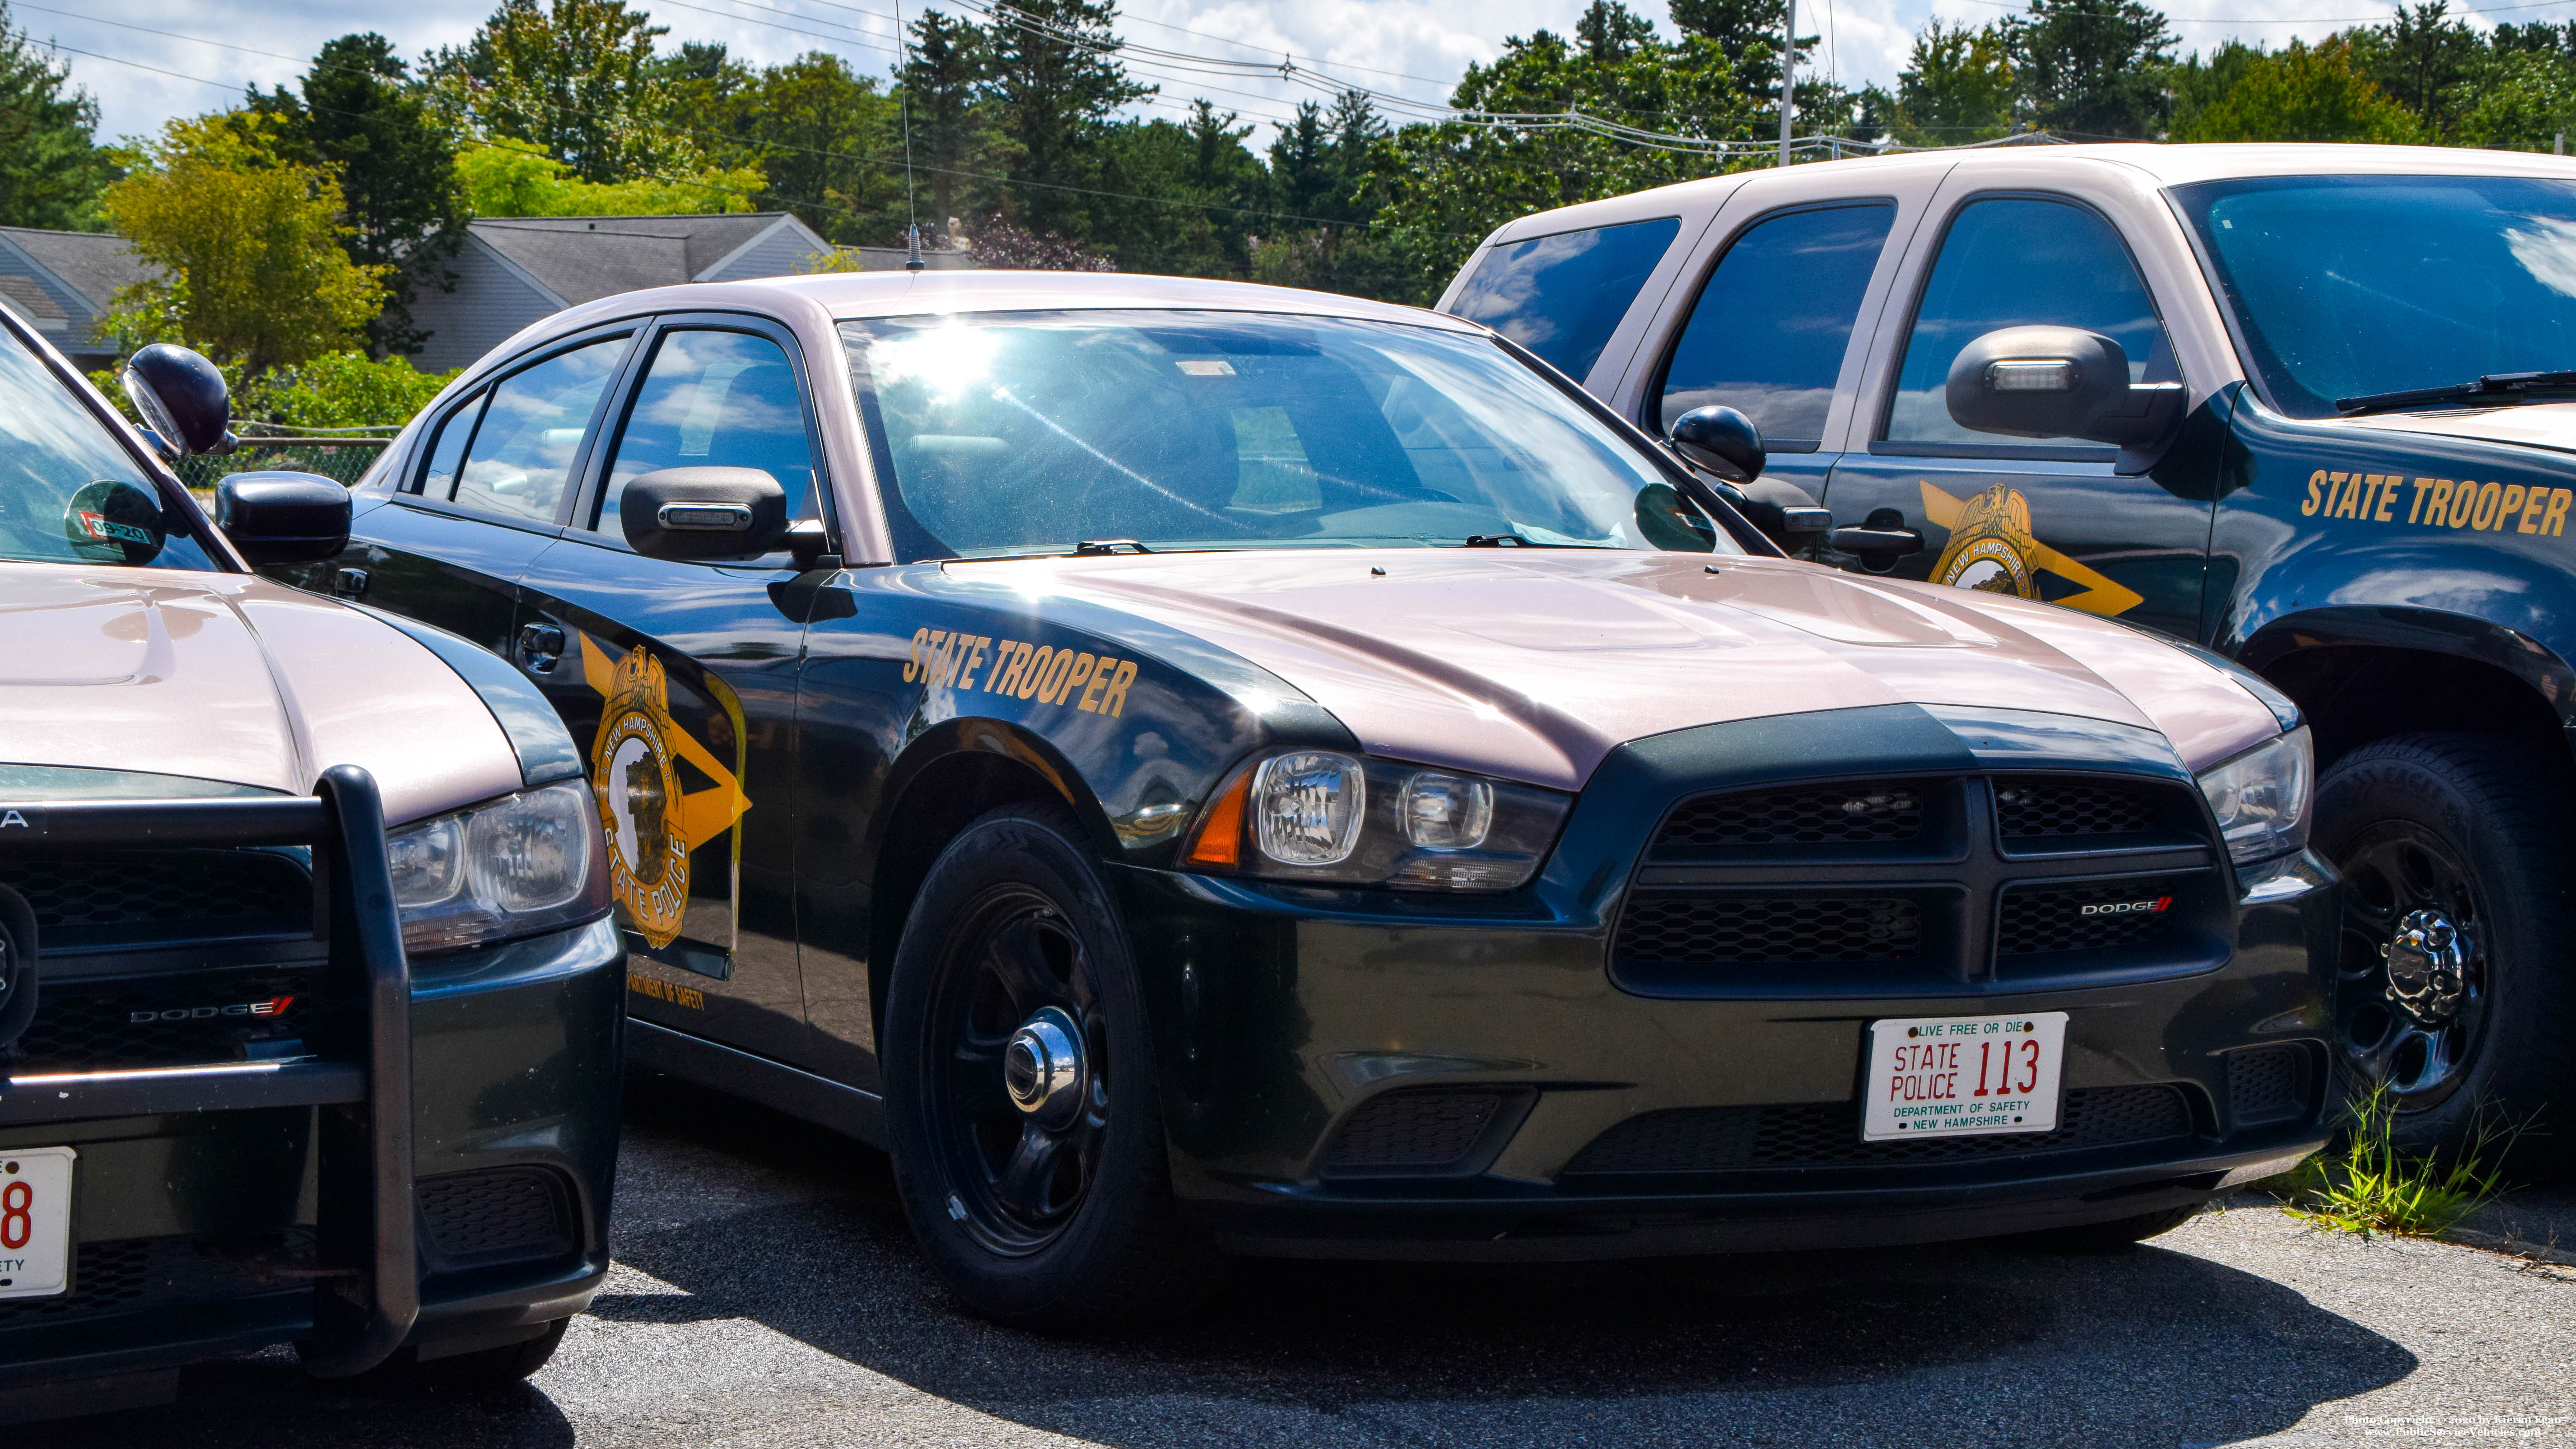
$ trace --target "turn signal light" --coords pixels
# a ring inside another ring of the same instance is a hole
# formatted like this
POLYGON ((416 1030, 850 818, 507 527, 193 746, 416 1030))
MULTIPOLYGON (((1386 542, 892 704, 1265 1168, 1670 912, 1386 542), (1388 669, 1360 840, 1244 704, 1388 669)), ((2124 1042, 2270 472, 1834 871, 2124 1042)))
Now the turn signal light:
POLYGON ((1234 867, 1240 864, 1244 814, 1252 777, 1251 771, 1240 772, 1208 810, 1185 857, 1192 864, 1234 867))

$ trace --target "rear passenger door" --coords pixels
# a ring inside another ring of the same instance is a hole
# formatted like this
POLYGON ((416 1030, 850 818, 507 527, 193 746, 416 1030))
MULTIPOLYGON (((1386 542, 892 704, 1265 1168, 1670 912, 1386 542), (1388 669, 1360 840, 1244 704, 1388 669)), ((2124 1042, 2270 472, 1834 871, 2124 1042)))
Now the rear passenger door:
POLYGON ((1695 408, 1720 404, 1742 410, 1759 428, 1769 456, 1764 476, 1792 483, 1821 499, 1839 450, 1842 380, 1860 367, 1853 337, 1897 224, 1900 209, 1894 197, 1857 197, 1786 206, 1761 213, 1727 235, 1652 375, 1635 420, 1658 438, 1668 436, 1673 421, 1695 408))
POLYGON ((644 333, 628 376, 612 399, 567 528, 525 571, 522 666, 554 703, 587 757, 609 830, 612 887, 630 951, 630 1015, 779 1061, 805 1061, 807 1032, 793 912, 795 697, 804 626, 790 553, 723 563, 660 560, 634 552, 621 529, 623 491, 635 476, 672 467, 732 467, 764 469, 784 487, 792 518, 819 527, 827 494, 803 361, 791 334, 767 320, 727 313, 661 317, 644 333))
POLYGON ((490 381, 446 403, 425 431, 426 443, 389 503, 361 517, 340 563, 365 575, 356 600, 437 625, 506 656, 516 657, 518 625, 517 584, 529 565, 562 532, 597 423, 639 330, 631 324, 574 336, 533 351, 490 381))
POLYGON ((2079 196, 2041 191, 1973 193, 1952 198, 1913 271, 1922 278, 1910 294, 1890 300, 1894 325, 1876 357, 1877 383, 1861 392, 1867 444, 1836 462, 1825 500, 1840 523, 1874 522, 1921 532, 1927 547, 1894 565, 1901 576, 2055 602, 2190 637, 2197 633, 2216 463, 2209 451, 2179 445, 2148 473, 2120 473, 2118 450, 2075 439, 2025 439, 1969 431, 1950 418, 1943 393, 1950 364, 1967 344, 1997 328, 2034 324, 2076 327, 2111 336, 2129 356, 2132 383, 2181 381, 2169 331, 2130 251, 2108 216, 2079 196))

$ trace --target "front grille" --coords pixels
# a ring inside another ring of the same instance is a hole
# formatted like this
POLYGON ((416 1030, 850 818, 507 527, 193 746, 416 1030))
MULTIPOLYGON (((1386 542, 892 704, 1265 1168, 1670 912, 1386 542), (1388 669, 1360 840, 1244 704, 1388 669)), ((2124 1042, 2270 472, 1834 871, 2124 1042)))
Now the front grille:
POLYGON ((2293 1043, 2228 1053, 2227 1083, 2232 1117, 2239 1127, 2264 1125, 2297 1119, 2306 1113, 2310 1102, 2308 1049, 2293 1043))
POLYGON ((564 1257, 576 1248, 568 1195, 556 1173, 538 1167, 507 1167, 424 1178, 415 1189, 426 1241, 442 1268, 477 1267, 564 1257))
POLYGON ((2131 947, 2155 941, 2168 933, 2176 911, 2176 882, 2169 880, 2131 880, 2071 885, 2019 885, 2004 892, 1998 912, 1997 953, 2004 957, 2131 947))
POLYGON ((1445 1167, 1461 1161, 1473 1150, 1505 1101, 1502 1093, 1488 1090, 1414 1090, 1389 1093, 1368 1102, 1350 1115, 1325 1162, 1326 1170, 1350 1168, 1445 1167))
POLYGON ((1891 962, 1913 959, 1922 944, 1922 907, 1902 897, 1785 897, 1677 894, 1636 896, 1622 916, 1615 952, 1629 961, 1667 963, 1774 964, 1891 962))
POLYGON ((308 870, 295 858, 278 852, 255 850, 177 850, 119 852, 41 859, 0 859, 0 882, 25 896, 36 918, 40 951, 135 947, 257 936, 311 933, 314 890, 308 870))
POLYGON ((2007 842, 2145 834, 2165 828, 2166 812, 2158 798, 2144 789, 2086 782, 2005 779, 1996 782, 1995 795, 1999 834, 2007 842))
POLYGON ((73 1246, 72 1291, 52 1297, 0 1300, 0 1329, 32 1324, 53 1324, 129 1311, 216 1302, 261 1292, 305 1287, 312 1279, 313 1247, 310 1229, 298 1229, 244 1240, 217 1242, 179 1236, 81 1243, 73 1246))
POLYGON ((1714 795, 1688 801, 1672 812, 1655 838, 1654 849, 1831 844, 1880 844, 1913 841, 1922 835, 1926 819, 1923 789, 1913 783, 1868 783, 1714 795))
POLYGON ((91 986, 76 981, 40 983, 36 1017, 19 1041, 15 1072, 188 1065, 246 1059, 260 1042, 282 1042, 300 1036, 321 979, 317 972, 255 969, 185 974, 91 986))
POLYGON ((1564 1170, 1567 1175, 1648 1174, 1872 1166, 2023 1157, 2116 1147, 2132 1147, 2189 1137, 2194 1128, 2188 1100, 2177 1086, 2159 1084, 2069 1090, 2065 1097, 2058 1129, 2048 1134, 1998 1134, 1881 1142, 1862 1141, 1858 1102, 1677 1109, 1646 1113, 1614 1126, 1593 1141, 1564 1170))

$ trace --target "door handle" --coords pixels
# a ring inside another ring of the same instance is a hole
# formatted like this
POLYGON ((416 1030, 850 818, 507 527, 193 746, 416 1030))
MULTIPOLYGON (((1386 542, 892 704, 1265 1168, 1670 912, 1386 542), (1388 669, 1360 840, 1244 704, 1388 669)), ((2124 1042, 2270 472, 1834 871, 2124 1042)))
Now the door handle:
POLYGON ((1892 569, 1899 558, 1922 552, 1926 545, 1920 532, 1907 527, 1904 515, 1893 507, 1872 510, 1860 526, 1837 528, 1829 536, 1829 545, 1836 550, 1858 556, 1864 571, 1884 574, 1892 569))
POLYGON ((523 666, 532 672, 541 674, 550 673, 558 665, 566 644, 564 630, 552 624, 532 623, 523 627, 519 636, 519 645, 523 666))

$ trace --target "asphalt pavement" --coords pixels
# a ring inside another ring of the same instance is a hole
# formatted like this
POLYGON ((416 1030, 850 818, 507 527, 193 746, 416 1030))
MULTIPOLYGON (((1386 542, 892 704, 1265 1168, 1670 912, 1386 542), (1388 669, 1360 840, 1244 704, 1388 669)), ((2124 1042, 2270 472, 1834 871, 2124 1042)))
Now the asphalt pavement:
MULTIPOLYGON (((190 1370, 178 1405, 13 1432, 14 1446, 472 1446, 1063 1445, 1672 1446, 2576 1446, 2576 1270, 2448 1243, 2356 1239, 2314 1231, 2249 1198, 2134 1250, 2074 1257, 1987 1245, 1523 1269, 1247 1263, 1218 1302, 1183 1324, 1115 1338, 1061 1341, 998 1328, 962 1314, 930 1279, 901 1219, 884 1158, 850 1142, 709 1092, 653 1082, 631 1095, 617 1207, 619 1269, 548 1368, 527 1386, 500 1392, 385 1397, 312 1383, 282 1353, 190 1370)), ((2523 1202, 2515 1228, 2540 1243, 2561 1198, 2523 1202)))

